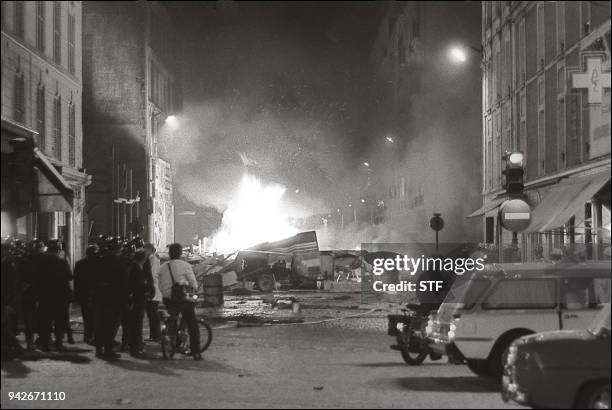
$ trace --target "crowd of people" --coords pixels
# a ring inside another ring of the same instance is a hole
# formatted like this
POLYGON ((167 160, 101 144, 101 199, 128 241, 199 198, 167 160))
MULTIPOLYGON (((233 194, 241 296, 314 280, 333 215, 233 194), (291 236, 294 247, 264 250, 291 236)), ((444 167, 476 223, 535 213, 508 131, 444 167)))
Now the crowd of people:
MULTIPOLYGON (((161 336, 159 308, 162 303, 170 310, 181 311, 189 327, 193 351, 198 352, 199 334, 193 306, 172 306, 171 289, 174 282, 196 287, 197 282, 189 264, 180 260, 183 247, 179 244, 170 245, 170 261, 161 266, 154 246, 137 237, 129 240, 119 237, 99 236, 86 250, 86 256, 75 263, 73 272, 63 250, 61 240, 44 241, 36 239, 26 243, 8 238, 2 242, 2 358, 18 357, 29 351, 66 351, 65 340, 71 345, 74 341, 70 319, 71 302, 76 301, 82 310, 83 341, 95 347, 96 357, 107 360, 117 360, 121 356, 117 351, 128 351, 133 357, 142 357, 145 353, 145 341, 159 341, 161 336), (149 339, 143 340, 144 315, 148 317, 149 339), (23 329, 25 337, 25 348, 18 342, 18 329, 23 329), (121 327, 121 341, 115 340, 121 327)), ((199 353, 193 353, 196 360, 202 359, 199 353)))

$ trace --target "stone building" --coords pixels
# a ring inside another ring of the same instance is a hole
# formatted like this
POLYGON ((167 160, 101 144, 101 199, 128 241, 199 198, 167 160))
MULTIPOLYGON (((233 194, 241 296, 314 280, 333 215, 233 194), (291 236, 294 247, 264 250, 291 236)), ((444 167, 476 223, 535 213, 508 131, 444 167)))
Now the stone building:
MULTIPOLYGON (((154 211, 165 201, 156 194, 156 172, 163 154, 159 146, 159 133, 169 120, 176 120, 174 115, 180 107, 180 77, 177 59, 179 48, 171 20, 161 2, 84 2, 84 111, 86 138, 84 142, 84 155, 93 178, 93 183, 87 192, 89 216, 93 234, 110 234, 126 236, 138 234, 154 243, 156 226, 168 225, 173 218, 157 219, 162 215, 154 211)), ((168 235, 164 242, 157 243, 158 247, 164 247, 172 235, 168 235)))
POLYGON ((589 258, 609 256, 610 230, 610 3, 587 1, 566 2, 520 1, 482 2, 482 42, 484 49, 482 94, 483 206, 469 216, 483 219, 483 240, 506 247, 513 235, 501 226, 498 207, 507 199, 501 186, 503 162, 502 157, 506 151, 521 151, 525 157, 525 197, 532 209, 531 224, 518 238, 524 259, 547 257, 556 247, 560 250, 580 244, 582 256, 589 258))
POLYGON ((26 239, 37 237, 44 239, 60 238, 64 240, 67 253, 72 261, 81 257, 87 235, 85 188, 91 181, 84 168, 82 150, 83 133, 82 120, 82 35, 82 5, 80 1, 2 1, 2 235, 17 236, 26 239))

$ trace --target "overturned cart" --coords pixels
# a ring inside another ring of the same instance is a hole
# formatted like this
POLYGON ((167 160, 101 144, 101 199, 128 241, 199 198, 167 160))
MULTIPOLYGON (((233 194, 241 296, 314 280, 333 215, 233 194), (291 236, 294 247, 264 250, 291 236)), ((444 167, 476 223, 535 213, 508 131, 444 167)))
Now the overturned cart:
POLYGON ((307 231, 279 241, 263 243, 238 252, 234 260, 218 272, 222 274, 232 272, 236 272, 236 280, 244 282, 253 282, 255 288, 263 292, 271 292, 281 284, 287 284, 294 288, 301 286, 304 282, 316 280, 321 274, 321 267, 318 243, 315 231, 307 231))

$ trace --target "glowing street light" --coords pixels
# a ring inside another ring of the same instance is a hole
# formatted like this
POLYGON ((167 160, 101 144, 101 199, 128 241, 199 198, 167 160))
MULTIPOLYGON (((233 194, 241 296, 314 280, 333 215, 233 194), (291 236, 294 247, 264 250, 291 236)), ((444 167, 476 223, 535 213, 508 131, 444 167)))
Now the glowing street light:
POLYGON ((360 203, 365 203, 366 201, 366 200, 362 198, 360 201, 362 202, 360 203))
POLYGON ((467 55, 466 50, 460 47, 456 46, 450 49, 448 55, 450 60, 454 63, 458 64, 465 63, 467 60, 467 55))
POLYGON ((370 167, 370 163, 368 162, 363 162, 363 164, 364 166, 369 168, 370 167))
POLYGON ((386 142, 392 144, 394 143, 394 141, 392 137, 388 136, 386 137, 385 138, 386 142))

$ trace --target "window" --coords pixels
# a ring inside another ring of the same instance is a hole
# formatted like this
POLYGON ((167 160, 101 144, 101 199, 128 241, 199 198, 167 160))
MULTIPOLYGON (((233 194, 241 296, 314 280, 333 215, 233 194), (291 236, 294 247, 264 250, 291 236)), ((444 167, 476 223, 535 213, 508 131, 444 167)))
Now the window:
POLYGON ((391 39, 393 32, 397 19, 396 17, 390 17, 388 21, 388 35, 391 39))
POLYGON ((494 151, 493 153, 494 175, 494 183, 498 186, 501 182, 501 130, 501 112, 502 108, 500 106, 500 109, 496 110, 494 116, 494 124, 493 147, 494 151))
POLYGON ((45 143, 46 143, 45 137, 46 131, 46 110, 45 89, 44 85, 40 84, 37 89, 36 115, 36 119, 37 131, 39 135, 38 145, 44 152, 46 149, 45 143))
POLYGON ((557 68, 557 86, 558 94, 564 94, 566 90, 566 80, 565 69, 564 65, 560 64, 559 64, 557 68))
POLYGON ((150 77, 151 75, 150 83, 151 81, 151 100, 155 103, 157 103, 157 91, 158 93, 157 86, 157 71, 155 65, 153 61, 151 61, 151 66, 150 70, 151 72, 150 77))
POLYGON ((538 69, 542 69, 544 66, 544 55, 545 39, 544 18, 544 5, 539 3, 537 11, 537 51, 538 65, 538 69))
POLYGON ((526 103, 526 93, 524 89, 520 94, 519 101, 520 101, 519 118, 519 136, 518 140, 517 149, 521 151, 525 154, 527 154, 526 148, 527 148, 526 123, 526 114, 527 110, 526 103))
POLYGON ((509 100, 504 104, 504 108, 502 112, 502 152, 507 151, 505 150, 511 151, 513 148, 512 138, 511 115, 511 104, 509 100))
POLYGON ((61 64, 61 5, 59 1, 54 1, 53 6, 53 42, 54 46, 53 51, 53 58, 55 63, 61 64))
POLYGON ((69 113, 68 136, 68 160, 70 166, 75 167, 76 163, 76 135, 75 137, 76 130, 75 103, 71 103, 69 107, 69 113))
POLYGON ((76 21, 74 15, 70 14, 68 17, 68 68, 70 73, 73 74, 75 73, 75 42, 76 34, 75 36, 76 26, 76 21))
POLYGON ((14 16, 14 29, 16 35, 20 37, 24 37, 24 1, 15 1, 14 16))
POLYGON ((512 83, 512 60, 511 56, 512 50, 510 29, 504 29, 503 33, 502 56, 503 73, 502 82, 502 88, 501 93, 505 96, 509 95, 510 87, 512 83))
POLYGON ((22 125, 25 121, 25 80, 23 72, 17 72, 15 76, 14 85, 14 118, 15 122, 22 123, 22 125))
POLYGON ((526 19, 522 18, 519 24, 519 46, 517 62, 518 66, 517 71, 519 73, 517 76, 518 81, 522 84, 526 81, 526 48, 525 35, 526 37, 525 28, 525 20, 526 19))
POLYGON ((503 65, 501 57, 501 41, 498 39, 494 44, 494 61, 495 65, 494 74, 496 80, 495 83, 495 89, 494 93, 495 103, 499 102, 504 92, 502 88, 503 69, 503 65))
POLYGON ((45 1, 37 1, 36 4, 36 46, 38 50, 44 52, 45 50, 45 39, 44 35, 45 25, 45 1))
POLYGON ((543 77, 538 78, 538 105, 541 106, 545 104, 545 83, 543 77))
POLYGON ((557 33, 557 53, 559 54, 565 52, 565 1, 558 1, 555 3, 556 9, 556 21, 557 27, 556 25, 557 33))
POLYGON ((504 279, 499 282, 483 304, 483 309, 553 309, 557 304, 557 283, 555 279, 504 279))
POLYGON ((557 103, 558 113, 557 118, 558 124, 557 128, 559 139, 559 163, 561 168, 564 168, 566 165, 566 111, 565 102, 564 98, 560 98, 557 103))
POLYGON ((540 170, 539 175, 543 174, 545 170, 545 109, 540 109, 538 113, 538 157, 540 165, 540 170))
POLYGON ((543 75, 538 78, 538 142, 537 146, 538 152, 538 156, 539 170, 535 175, 543 175, 545 172, 545 144, 546 134, 545 107, 545 79, 543 75))
POLYGON ((62 134, 61 101, 61 96, 56 96, 54 101, 53 114, 54 119, 53 126, 53 141, 52 152, 55 158, 61 161, 62 157, 62 134))
POLYGON ((2 1, 3 2, 0 2, 1 11, 0 13, 1 23, 1 27, 4 29, 6 22, 5 23, 6 9, 6 2, 2 1))
POLYGON ((561 168, 564 168, 566 164, 566 111, 565 101, 566 81, 565 67, 562 61, 557 67, 557 129, 559 149, 558 147, 559 155, 558 160, 561 168))
POLYGON ((609 290, 610 283, 609 279, 597 279, 597 284, 594 278, 569 278, 563 280, 563 295, 562 299, 564 308, 570 310, 591 309, 595 308, 603 303, 609 303, 609 290))
POLYGON ((405 64, 406 62, 406 50, 405 48, 403 35, 401 35, 398 42, 398 54, 399 64, 405 64))
POLYGON ((418 38, 420 35, 420 16, 419 14, 420 10, 420 6, 417 2, 416 8, 417 7, 416 15, 413 21, 412 30, 413 28, 413 38, 418 38))

